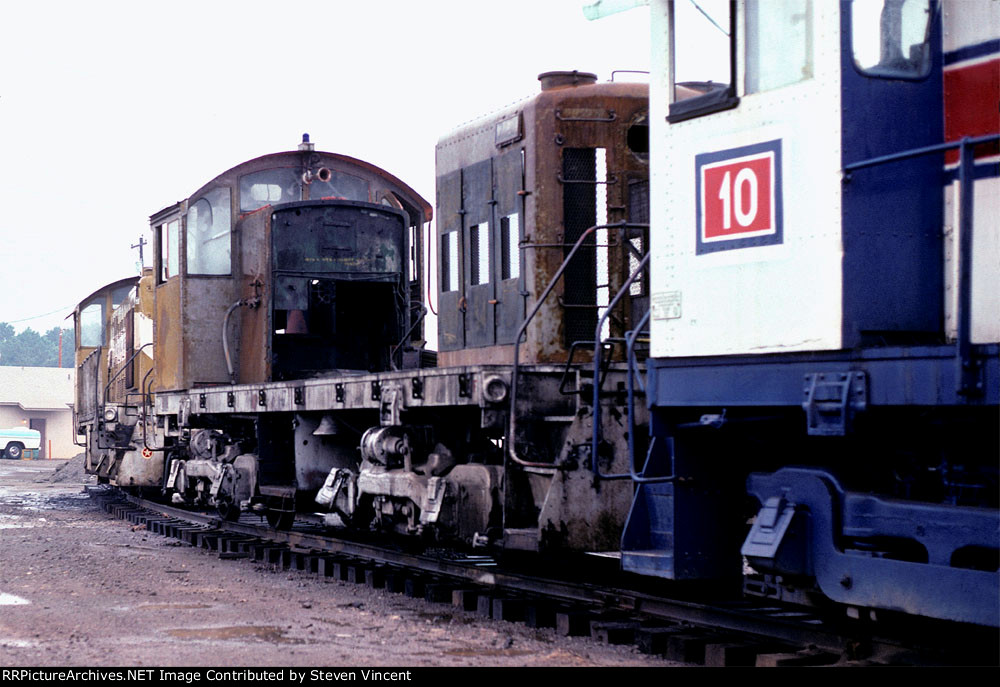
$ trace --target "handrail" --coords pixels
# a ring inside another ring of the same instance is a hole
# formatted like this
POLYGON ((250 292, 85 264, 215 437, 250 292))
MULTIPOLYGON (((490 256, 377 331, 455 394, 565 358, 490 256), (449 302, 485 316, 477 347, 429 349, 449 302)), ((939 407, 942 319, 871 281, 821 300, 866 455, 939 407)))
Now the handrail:
POLYGON ((95 422, 99 422, 102 418, 103 414, 100 408, 102 404, 100 402, 100 377, 102 369, 101 360, 101 356, 104 347, 102 345, 97 347, 96 352, 98 356, 96 364, 96 369, 94 377, 94 418, 95 422))
POLYGON ((635 450, 634 439, 635 435, 634 414, 634 396, 632 366, 634 355, 634 345, 643 328, 649 320, 651 315, 651 309, 647 311, 634 330, 626 333, 627 345, 626 351, 627 359, 627 395, 628 403, 627 410, 630 420, 628 442, 630 475, 633 482, 640 483, 669 482, 675 478, 673 467, 673 451, 670 447, 671 467, 669 475, 654 477, 646 477, 645 472, 656 441, 656 437, 652 437, 641 473, 637 471, 635 463, 635 450))
POLYGON ((522 323, 515 338, 513 367, 510 390, 510 404, 508 428, 508 456, 515 463, 523 467, 556 468, 553 463, 546 463, 526 461, 517 455, 515 444, 517 387, 519 375, 519 351, 521 339, 524 335, 528 326, 561 277, 570 262, 585 240, 598 229, 605 228, 623 229, 632 227, 637 228, 649 227, 647 224, 633 224, 623 221, 616 223, 591 226, 582 233, 569 252, 542 294, 537 300, 531 311, 522 323))
MULTIPOLYGON (((107 404, 108 400, 108 395, 111 384, 124 372, 142 350, 147 347, 153 345, 153 342, 145 344, 135 351, 129 358, 109 380, 105 387, 104 394, 104 403, 101 407, 107 404)), ((101 441, 101 434, 98 434, 97 448, 101 449, 124 448, 116 444, 110 445, 103 445, 101 441)), ((103 411, 97 413, 97 420, 103 427, 103 411)))
POLYGON ((142 427, 143 447, 151 451, 159 451, 164 450, 168 447, 152 447, 148 445, 147 438, 146 427, 149 415, 146 410, 147 400, 150 394, 147 390, 147 386, 150 377, 154 372, 156 368, 151 368, 144 377, 142 382, 143 400, 142 427))
MULTIPOLYGON (((601 345, 595 345, 594 362, 594 374, 592 420, 591 468, 595 478, 613 480, 631 478, 631 473, 626 473, 607 475, 601 474, 598 460, 598 449, 600 438, 600 404, 599 400, 600 386, 596 383, 599 378, 601 359, 601 345)), ((640 261, 638 265, 608 305, 598 322, 595 331, 595 342, 600 343, 603 326, 612 310, 629 291, 632 284, 642 275, 650 260, 651 252, 647 252, 640 261)))
POLYGON ((962 148, 968 145, 975 146, 1000 140, 1000 134, 991 134, 978 137, 965 137, 959 140, 885 155, 844 165, 844 172, 849 173, 853 171, 886 163, 900 161, 935 153, 962 148))
POLYGON ((111 378, 105 387, 104 394, 104 402, 108 403, 108 394, 111 384, 127 369, 128 365, 132 363, 138 354, 147 347, 153 345, 153 341, 143 345, 132 354, 129 358, 111 378))
POLYGON ((515 463, 523 467, 555 468, 555 464, 529 461, 523 459, 517 455, 515 443, 516 429, 516 410, 517 390, 519 374, 519 352, 521 339, 530 323, 561 277, 567 266, 585 240, 600 227, 596 225, 584 230, 558 269, 543 293, 521 325, 515 338, 513 367, 511 379, 509 420, 508 425, 508 456, 515 463))
POLYGON ((971 337, 971 280, 973 235, 975 146, 1000 141, 1000 133, 975 137, 964 137, 958 140, 882 156, 844 165, 845 178, 849 181, 851 172, 861 169, 955 149, 959 149, 960 155, 958 168, 959 196, 958 294, 956 306, 956 353, 955 357, 957 394, 968 397, 982 394, 981 382, 977 380, 977 361, 973 360, 971 337))
POLYGON ((424 305, 414 301, 409 304, 411 305, 415 304, 419 305, 422 312, 416 319, 399 342, 390 349, 389 359, 391 367, 395 370, 401 369, 395 365, 395 355, 406 342, 410 335, 427 315, 428 309, 424 305))

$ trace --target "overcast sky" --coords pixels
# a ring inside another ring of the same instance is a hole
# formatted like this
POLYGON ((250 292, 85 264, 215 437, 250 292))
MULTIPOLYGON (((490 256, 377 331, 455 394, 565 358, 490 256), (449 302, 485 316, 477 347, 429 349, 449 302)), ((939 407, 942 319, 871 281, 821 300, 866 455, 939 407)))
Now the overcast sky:
POLYGON ((303 132, 309 132, 318 149, 359 157, 391 171, 434 204, 434 147, 438 138, 463 122, 538 91, 537 74, 559 68, 592 71, 605 81, 614 69, 648 69, 648 8, 642 7, 590 23, 582 15, 583 0, 428 1, 276 2, 203 0, 162 2, 6 2, 0 11, 0 320, 41 331, 59 325, 77 302, 102 285, 135 273, 139 253, 129 247, 148 234, 148 215, 183 198, 226 169, 256 156, 295 148, 303 132))

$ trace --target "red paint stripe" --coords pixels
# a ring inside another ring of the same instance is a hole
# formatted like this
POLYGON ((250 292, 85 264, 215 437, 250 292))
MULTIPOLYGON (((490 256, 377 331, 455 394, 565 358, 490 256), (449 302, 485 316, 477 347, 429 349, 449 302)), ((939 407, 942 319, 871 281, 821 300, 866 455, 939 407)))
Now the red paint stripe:
MULTIPOLYGON (((966 136, 978 136, 1000 132, 1000 59, 994 59, 982 63, 946 70, 944 76, 945 141, 954 141, 966 136)), ((1000 150, 995 143, 976 147, 976 157, 996 155, 1000 150)), ((958 151, 949 151, 946 157, 946 164, 958 163, 958 151)))

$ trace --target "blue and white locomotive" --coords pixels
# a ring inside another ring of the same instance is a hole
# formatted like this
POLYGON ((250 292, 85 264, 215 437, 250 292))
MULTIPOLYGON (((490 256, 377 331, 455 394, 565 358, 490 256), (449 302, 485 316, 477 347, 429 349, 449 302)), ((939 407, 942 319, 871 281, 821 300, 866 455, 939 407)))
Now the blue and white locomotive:
POLYGON ((623 538, 624 569, 681 581, 743 575, 747 592, 813 604, 842 603, 855 618, 891 611, 989 626, 999 623, 998 404, 1000 397, 1000 186, 997 143, 1000 130, 1000 3, 970 0, 672 2, 651 0, 653 58, 650 90, 651 352, 645 381, 652 437, 648 455, 634 457, 637 491, 623 538), (712 18, 716 41, 701 41, 701 64, 719 69, 700 77, 690 66, 692 23, 712 18))

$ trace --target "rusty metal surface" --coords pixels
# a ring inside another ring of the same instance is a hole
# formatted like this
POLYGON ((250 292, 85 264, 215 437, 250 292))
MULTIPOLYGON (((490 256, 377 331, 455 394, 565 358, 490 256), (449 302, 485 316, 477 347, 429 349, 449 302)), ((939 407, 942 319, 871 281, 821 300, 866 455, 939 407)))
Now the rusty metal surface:
POLYGON ((181 311, 181 278, 177 277, 157 286, 155 290, 155 360, 154 391, 184 388, 183 359, 183 323, 181 311))
MULTIPOLYGON (((438 181, 438 247, 443 233, 460 231, 463 246, 468 247, 470 228, 482 221, 484 203, 493 214, 492 223, 498 227, 500 218, 513 207, 520 211, 522 249, 518 290, 525 291, 528 304, 544 290, 564 259, 563 245, 570 243, 565 226, 564 203, 563 151, 570 149, 605 149, 607 172, 607 222, 614 223, 629 220, 630 184, 648 180, 647 157, 628 147, 630 126, 645 122, 648 106, 648 88, 643 84, 615 83, 589 84, 586 79, 570 79, 566 84, 554 83, 539 95, 469 124, 439 142, 436 153, 438 181), (494 178, 489 195, 472 207, 467 196, 456 202, 454 193, 467 195, 457 174, 467 174, 489 160, 494 178), (502 177, 503 159, 524 152, 524 187, 511 189, 511 176, 502 177), (498 147, 499 126, 516 118, 520 116, 521 138, 498 147)), ((460 290, 441 294, 440 305, 441 329, 440 364, 444 366, 480 362, 509 362, 509 344, 512 323, 524 315, 524 300, 511 309, 510 300, 524 298, 515 290, 491 285, 490 298, 481 297, 482 286, 471 284, 468 264, 464 264, 460 290), (475 334, 493 324, 496 338, 475 334)), ((560 362, 566 359, 569 346, 565 326, 566 285, 561 282, 528 330, 522 352, 524 362, 560 362)), ((622 241, 609 252, 609 285, 612 295, 627 278, 628 258, 622 241)), ((621 336, 633 318, 626 303, 611 320, 611 336, 621 336)))
POLYGON ((110 360, 109 353, 114 333, 112 322, 114 310, 113 303, 113 294, 121 289, 137 284, 138 277, 127 277, 105 285, 90 294, 80 302, 74 310, 75 346, 74 358, 78 373, 75 394, 75 425, 95 421, 98 407, 102 401, 105 386, 109 378, 108 372, 110 360), (103 325, 102 346, 81 346, 81 313, 83 309, 96 302, 103 304, 103 325))
MULTIPOLYGON (((271 413, 363 409, 381 410, 383 398, 389 399, 389 389, 398 388, 402 393, 398 397, 407 409, 426 407, 459 406, 487 407, 493 405, 484 394, 486 380, 492 376, 509 381, 510 368, 506 366, 478 366, 474 368, 430 368, 366 374, 335 375, 330 377, 163 392, 156 396, 155 413, 162 415, 177 415, 185 402, 195 412, 216 414, 271 413)), ((529 371, 537 376, 555 378, 556 387, 563 368, 549 366, 539 366, 529 371)))
MULTIPOLYGON (((245 383, 271 380, 270 301, 271 283, 269 205, 242 213, 241 180, 252 174, 274 169, 297 181, 291 200, 309 199, 313 186, 331 174, 342 174, 367 187, 367 196, 359 200, 383 203, 404 210, 411 225, 419 229, 433 216, 430 205, 399 179, 371 164, 342 155, 306 150, 266 155, 233 167, 201 187, 189 198, 150 217, 153 228, 179 218, 179 272, 156 286, 156 369, 154 390, 174 390, 230 383, 223 343, 223 326, 227 310, 240 299, 247 302, 233 311, 226 334, 237 379, 245 383), (189 203, 217 189, 229 189, 231 226, 231 269, 228 275, 188 275, 186 262, 187 244, 186 217, 189 203)), ((418 273, 408 286, 412 293, 424 293, 422 276, 418 273)), ((422 231, 413 232, 415 256, 423 256, 422 231)), ((158 240, 156 248, 157 275, 163 258, 158 240)), ((420 339, 422 329, 417 326, 410 338, 420 339)))

